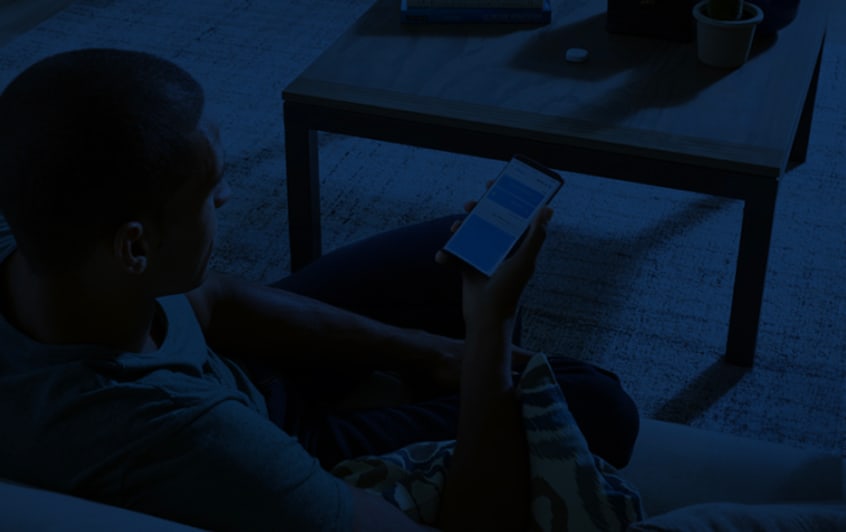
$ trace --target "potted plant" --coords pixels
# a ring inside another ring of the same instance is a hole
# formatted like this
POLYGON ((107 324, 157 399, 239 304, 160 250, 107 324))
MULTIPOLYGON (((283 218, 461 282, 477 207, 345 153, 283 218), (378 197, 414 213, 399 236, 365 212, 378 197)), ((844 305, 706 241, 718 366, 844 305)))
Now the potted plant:
POLYGON ((745 63, 748 57, 756 27, 763 19, 763 11, 755 4, 741 0, 703 0, 694 6, 693 15, 697 22, 697 49, 699 59, 706 64, 722 68, 736 68, 745 63))

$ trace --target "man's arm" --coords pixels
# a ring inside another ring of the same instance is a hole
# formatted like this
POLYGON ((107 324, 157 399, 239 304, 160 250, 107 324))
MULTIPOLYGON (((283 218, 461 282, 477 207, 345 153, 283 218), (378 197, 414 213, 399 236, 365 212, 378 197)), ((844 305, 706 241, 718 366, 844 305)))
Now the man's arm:
POLYGON ((441 377, 444 382, 458 375, 463 342, 419 331, 394 327, 297 294, 215 273, 211 273, 203 285, 187 294, 210 346, 219 352, 260 358, 269 363, 285 367, 336 367, 365 366, 383 369, 417 370, 441 377))
MULTIPOLYGON (((534 221, 525 239, 514 254, 503 262, 491 278, 487 278, 469 269, 464 272, 463 291, 463 308, 467 331, 467 341, 461 379, 461 405, 456 446, 444 489, 439 524, 445 530, 524 530, 529 516, 530 500, 528 449, 523 428, 520 405, 515 395, 511 369, 513 353, 509 335, 521 294, 534 271, 536 259, 545 238, 547 224, 553 212, 546 208, 534 221)), ((447 256, 440 252, 439 261, 447 260, 447 256)))
POLYGON ((122 478, 124 505, 135 510, 211 530, 292 530, 423 532, 430 529, 417 523, 381 497, 351 486, 321 468, 297 441, 253 410, 235 401, 223 401, 172 435, 150 444, 143 451, 144 460, 136 460, 122 478))

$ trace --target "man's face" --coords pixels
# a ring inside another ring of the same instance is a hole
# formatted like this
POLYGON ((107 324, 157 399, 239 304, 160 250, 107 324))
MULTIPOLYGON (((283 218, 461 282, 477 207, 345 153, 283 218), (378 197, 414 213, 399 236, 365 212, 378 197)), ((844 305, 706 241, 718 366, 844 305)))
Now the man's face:
POLYGON ((167 202, 160 228, 157 228, 160 245, 151 253, 154 259, 151 265, 150 273, 155 280, 155 291, 160 295, 186 292, 202 284, 208 274, 208 263, 213 250, 216 231, 216 218, 215 211, 227 201, 231 192, 223 176, 224 157, 217 126, 204 120, 195 133, 199 164, 179 190, 167 202))

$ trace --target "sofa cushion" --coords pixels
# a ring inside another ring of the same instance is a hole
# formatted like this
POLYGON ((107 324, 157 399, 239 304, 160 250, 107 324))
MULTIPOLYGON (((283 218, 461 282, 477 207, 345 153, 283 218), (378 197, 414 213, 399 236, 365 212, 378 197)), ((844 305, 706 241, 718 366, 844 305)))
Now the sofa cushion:
POLYGON ((707 503, 682 508, 635 523, 629 527, 628 532, 663 532, 667 531, 702 532, 718 530, 722 532, 746 532, 755 531, 778 532, 818 532, 840 530, 846 530, 846 504, 839 503, 825 504, 820 503, 747 505, 734 503, 707 503))
POLYGON ((797 449, 790 446, 643 418, 630 464, 621 472, 640 492, 645 511, 648 516, 666 513, 671 510, 695 504, 727 501, 746 504, 758 504, 830 501, 844 500, 844 460, 840 457, 813 450, 797 449))
POLYGON ((21 485, 0 479, 0 529, 24 532, 29 531, 46 531, 117 530, 128 532, 189 532, 197 529, 144 514, 67 495, 21 485))

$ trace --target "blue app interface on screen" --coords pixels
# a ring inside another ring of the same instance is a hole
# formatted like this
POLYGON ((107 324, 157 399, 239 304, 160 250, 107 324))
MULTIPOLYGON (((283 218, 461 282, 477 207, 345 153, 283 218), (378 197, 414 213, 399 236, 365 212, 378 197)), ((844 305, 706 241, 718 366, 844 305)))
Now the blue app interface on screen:
POLYGON ((492 187, 463 222, 459 229, 448 242, 445 249, 461 258, 485 274, 491 275, 499 264, 507 255, 537 212, 557 189, 560 184, 552 178, 518 160, 512 160, 492 187))

